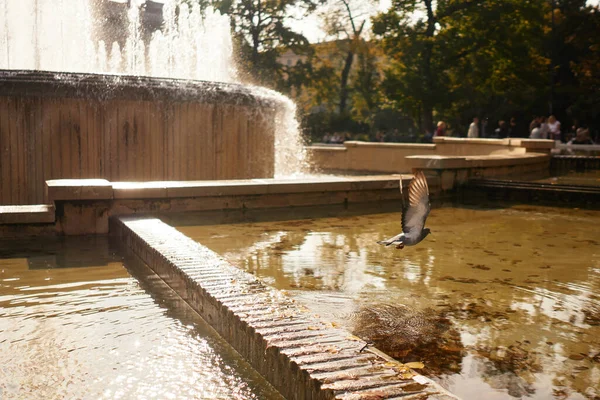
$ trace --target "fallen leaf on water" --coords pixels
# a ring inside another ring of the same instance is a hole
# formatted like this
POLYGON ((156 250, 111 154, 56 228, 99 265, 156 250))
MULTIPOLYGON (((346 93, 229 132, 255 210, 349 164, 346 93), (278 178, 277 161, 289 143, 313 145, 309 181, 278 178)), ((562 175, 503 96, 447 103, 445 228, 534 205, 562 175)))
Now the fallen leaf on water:
POLYGON ((410 371, 406 372, 404 372, 399 374, 399 378, 407 380, 408 379, 412 379, 416 374, 410 371))
POLYGON ((420 369, 424 368, 424 364, 421 362, 410 362, 403 365, 407 367, 407 368, 416 369, 420 369))

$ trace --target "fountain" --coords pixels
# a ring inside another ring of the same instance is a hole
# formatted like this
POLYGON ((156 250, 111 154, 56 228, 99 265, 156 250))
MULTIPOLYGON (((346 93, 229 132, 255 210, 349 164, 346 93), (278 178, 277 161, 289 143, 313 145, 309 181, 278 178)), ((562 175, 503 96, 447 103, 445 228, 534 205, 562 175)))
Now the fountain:
POLYGON ((37 204, 47 202, 44 181, 52 179, 81 178, 101 178, 113 181, 149 181, 266 178, 292 175, 302 171, 304 153, 295 116, 295 104, 283 95, 268 89, 239 84, 233 60, 233 50, 228 18, 209 8, 203 11, 180 0, 165 2, 135 2, 128 8, 124 2, 93 0, 79 2, 46 0, 1 0, 0 6, 0 92, 0 204, 37 204))

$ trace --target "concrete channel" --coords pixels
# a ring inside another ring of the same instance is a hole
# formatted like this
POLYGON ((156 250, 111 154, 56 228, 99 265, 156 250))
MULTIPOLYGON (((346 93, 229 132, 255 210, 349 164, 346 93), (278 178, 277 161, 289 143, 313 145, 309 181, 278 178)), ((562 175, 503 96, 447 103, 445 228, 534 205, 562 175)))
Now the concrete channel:
POLYGON ((142 260, 201 316, 243 357, 287 399, 333 399, 348 400, 359 399, 448 400, 457 398, 429 379, 420 375, 381 352, 368 346, 366 342, 319 318, 284 294, 264 284, 253 276, 233 266, 215 253, 158 219, 144 216, 111 217, 110 224, 111 235, 116 236, 126 252, 134 254, 142 260))

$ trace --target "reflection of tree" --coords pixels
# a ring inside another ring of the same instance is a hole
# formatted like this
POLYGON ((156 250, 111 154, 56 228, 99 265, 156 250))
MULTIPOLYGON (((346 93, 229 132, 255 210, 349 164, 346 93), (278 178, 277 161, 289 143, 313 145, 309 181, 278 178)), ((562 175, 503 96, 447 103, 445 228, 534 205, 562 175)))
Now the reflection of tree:
POLYGON ((532 384, 535 380, 534 373, 541 372, 541 366, 536 353, 530 352, 518 343, 507 347, 497 346, 492 348, 485 346, 481 346, 476 348, 475 352, 486 359, 483 363, 483 371, 480 372, 483 378, 490 386, 496 389, 506 389, 509 395, 518 398, 536 393, 532 384))
POLYGON ((379 349, 403 362, 418 361, 426 360, 423 372, 428 375, 439 375, 443 373, 459 372, 464 350, 460 340, 460 335, 445 316, 430 308, 422 310, 415 309, 402 305, 378 304, 361 308, 355 318, 354 334, 373 344, 379 349))

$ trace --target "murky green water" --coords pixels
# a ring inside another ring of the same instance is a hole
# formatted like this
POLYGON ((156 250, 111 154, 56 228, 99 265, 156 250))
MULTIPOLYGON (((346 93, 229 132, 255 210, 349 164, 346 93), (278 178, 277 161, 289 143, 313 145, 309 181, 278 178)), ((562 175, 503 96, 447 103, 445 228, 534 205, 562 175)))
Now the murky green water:
MULTIPOLYGON (((170 219, 182 231, 273 286, 285 290, 324 317, 353 330, 361 322, 352 317, 364 305, 404 304, 416 310, 432 307, 431 313, 442 315, 451 321, 451 328, 426 353, 404 355, 405 361, 413 357, 423 358, 425 370, 451 391, 465 399, 579 399, 600 397, 600 212, 524 206, 486 208, 434 207, 427 224, 434 232, 420 245, 399 250, 379 246, 375 242, 399 232, 401 215, 394 213, 272 221, 218 225, 200 216, 170 219)), ((334 210, 320 215, 336 215, 334 210)))
POLYGON ((146 267, 131 259, 121 259, 105 238, 84 238, 65 241, 0 242, 0 399, 279 399, 277 392, 212 331, 209 326, 146 267))

